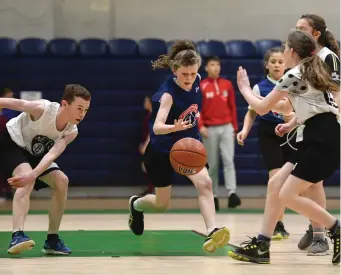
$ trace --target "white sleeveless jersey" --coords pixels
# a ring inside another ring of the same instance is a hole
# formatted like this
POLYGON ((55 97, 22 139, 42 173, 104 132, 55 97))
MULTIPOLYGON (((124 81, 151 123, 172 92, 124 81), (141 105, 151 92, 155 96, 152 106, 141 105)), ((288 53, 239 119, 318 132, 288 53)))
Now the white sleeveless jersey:
POLYGON ((330 92, 324 92, 317 90, 307 83, 301 79, 301 74, 299 65, 294 68, 290 70, 279 80, 274 89, 280 91, 285 91, 289 92, 288 96, 292 104, 299 124, 304 123, 308 119, 318 114, 329 112, 335 113, 339 120, 339 115, 338 108, 330 92))
POLYGON ((58 131, 56 128, 56 118, 60 104, 56 102, 51 102, 47 100, 42 100, 44 104, 44 111, 42 116, 37 121, 32 121, 30 114, 27 113, 23 113, 7 122, 6 126, 12 139, 17 145, 26 150, 32 155, 40 157, 44 156, 53 146, 58 139, 71 134, 77 132, 78 130, 76 125, 68 124, 63 131, 58 131))

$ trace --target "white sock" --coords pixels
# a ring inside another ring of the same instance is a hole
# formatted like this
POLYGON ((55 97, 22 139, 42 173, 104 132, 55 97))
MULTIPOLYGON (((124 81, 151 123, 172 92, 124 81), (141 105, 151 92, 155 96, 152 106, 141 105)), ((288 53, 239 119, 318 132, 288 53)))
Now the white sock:
POLYGON ((136 200, 135 200, 133 204, 133 207, 136 211, 143 212, 143 208, 142 210, 139 206, 139 201, 142 199, 140 198, 136 200))
POLYGON ((207 228, 207 237, 213 230, 217 227, 210 227, 212 228, 207 228))
POLYGON ((313 228, 313 238, 314 240, 319 239, 320 239, 324 240, 325 238, 325 229, 323 228, 313 228))

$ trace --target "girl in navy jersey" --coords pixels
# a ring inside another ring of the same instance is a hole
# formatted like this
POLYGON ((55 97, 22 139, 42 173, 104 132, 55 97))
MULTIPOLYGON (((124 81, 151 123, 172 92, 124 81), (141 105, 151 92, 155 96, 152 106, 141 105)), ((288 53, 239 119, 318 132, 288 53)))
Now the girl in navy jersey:
MULTIPOLYGON (((259 143, 262 156, 269 174, 269 180, 289 159, 293 151, 289 145, 280 146, 286 141, 286 136, 282 137, 277 136, 275 132, 275 127, 279 124, 284 122, 284 118, 281 114, 271 111, 268 113, 259 117, 259 143)), ((266 74, 266 78, 253 87, 253 92, 257 95, 264 97, 271 92, 276 85, 276 83, 283 75, 285 71, 285 65, 283 53, 283 49, 279 48, 273 48, 268 50, 264 57, 265 68, 266 74)), ((257 114, 249 105, 249 109, 245 116, 244 121, 243 128, 237 135, 237 141, 239 145, 244 145, 244 140, 246 139, 257 116, 257 114)), ((283 222, 284 208, 273 234, 273 239, 279 239, 288 238, 289 234, 285 229, 283 222)))
MULTIPOLYGON (((325 20, 321 16, 314 14, 303 14, 297 22, 296 25, 296 29, 306 32, 312 35, 315 41, 318 43, 317 48, 317 54, 325 63, 329 68, 333 81, 340 86, 340 61, 339 57, 340 51, 339 46, 332 33, 327 27, 325 20)), ((307 249, 308 255, 326 255, 328 250, 328 243, 325 237, 325 228, 312 220, 307 231, 298 244, 298 248, 302 250, 307 249)), ((304 195, 313 199, 326 209, 326 197, 323 186, 323 182, 322 181, 307 189, 304 193, 304 195)), ((340 101, 339 92, 332 92, 336 104, 340 107, 340 101)))
MULTIPOLYGON (((146 170, 150 179, 155 187, 155 195, 149 195, 142 197, 134 196, 130 198, 129 205, 130 209, 129 226, 132 232, 136 235, 142 235, 144 231, 144 216, 143 212, 147 210, 164 211, 167 209, 170 203, 172 179, 174 171, 170 163, 169 156, 170 150, 174 143, 183 138, 189 137, 200 140, 200 136, 198 128, 198 123, 202 101, 200 87, 200 77, 198 74, 198 70, 201 64, 201 58, 196 51, 192 42, 186 40, 176 41, 168 55, 161 55, 153 64, 154 69, 159 68, 170 68, 174 75, 167 78, 166 80, 152 97, 152 112, 149 125, 150 131, 150 141, 147 147, 144 161, 146 170)), ((208 252, 214 252, 217 248, 222 247, 228 243, 230 234, 227 228, 217 228, 215 218, 216 215, 212 190, 212 183, 206 167, 198 173, 199 174, 187 176, 197 189, 200 209, 203 216, 207 231, 207 237, 202 248, 208 252)))
POLYGON ((270 190, 268 190, 261 231, 259 235, 233 252, 229 250, 229 256, 237 260, 259 263, 270 263, 270 248, 271 236, 274 230, 276 222, 281 210, 285 206, 317 222, 328 229, 328 234, 334 244, 334 252, 332 264, 340 264, 340 222, 314 201, 302 196, 302 192, 311 186, 329 177, 340 166, 340 133, 339 114, 336 104, 332 100, 330 91, 335 91, 339 88, 332 80, 328 69, 322 60, 315 54, 317 46, 311 35, 295 29, 289 33, 284 52, 286 65, 292 68, 278 82, 273 90, 264 99, 259 99, 252 93, 246 72, 243 68, 239 68, 237 76, 238 87, 246 100, 257 113, 264 114, 273 108, 285 110, 289 110, 289 104, 280 104, 282 99, 288 97, 295 112, 295 118, 285 124, 279 124, 276 128, 276 134, 282 135, 296 129, 297 135, 297 150, 292 159, 283 166, 269 181, 270 190))

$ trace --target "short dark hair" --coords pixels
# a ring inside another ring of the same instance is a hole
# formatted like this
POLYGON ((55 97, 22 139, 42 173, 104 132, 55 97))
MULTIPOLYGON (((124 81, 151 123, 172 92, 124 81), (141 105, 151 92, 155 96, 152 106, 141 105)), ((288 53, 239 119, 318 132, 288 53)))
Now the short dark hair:
POLYGON ((62 99, 68 102, 68 104, 71 104, 75 99, 75 98, 79 97, 87 101, 89 101, 91 100, 91 96, 89 91, 84 87, 78 84, 69 84, 65 86, 64 93, 62 99))
POLYGON ((218 56, 210 56, 206 58, 206 66, 209 62, 214 61, 219 62, 220 64, 221 60, 218 56))

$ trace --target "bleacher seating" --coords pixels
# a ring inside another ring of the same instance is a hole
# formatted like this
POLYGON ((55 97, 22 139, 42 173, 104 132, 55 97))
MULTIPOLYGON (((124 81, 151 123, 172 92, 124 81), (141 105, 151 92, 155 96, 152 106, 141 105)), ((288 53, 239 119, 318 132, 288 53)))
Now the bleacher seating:
MULTIPOLYGON (((50 41, 37 38, 29 38, 18 41, 10 38, 0 38, 0 85, 19 91, 42 91, 44 98, 54 101, 60 100, 65 84, 72 83, 80 83, 92 91, 92 103, 87 117, 79 126, 80 135, 69 147, 66 154, 62 155, 57 162, 70 178, 71 185, 136 185, 144 183, 144 179, 140 166, 140 157, 136 150, 140 141, 142 122, 144 111, 142 107, 144 96, 152 94, 171 72, 164 70, 152 70, 151 63, 158 55, 168 53, 173 42, 154 38, 148 38, 137 41, 125 38, 118 38, 108 41, 90 38, 79 41, 69 38, 57 38, 50 41)), ((240 64, 247 69, 252 86, 264 77, 262 56, 269 47, 278 46, 282 43, 276 40, 259 40, 255 42, 244 40, 225 41, 213 40, 206 41, 202 40, 195 43, 198 50, 204 58, 210 55, 220 55, 223 76, 231 80, 237 91, 236 72, 240 64)), ((257 120, 243 148, 237 145, 235 161, 237 172, 238 185, 266 184, 267 176, 260 155, 257 135, 258 125, 257 120)), ((238 108, 238 118, 240 127, 248 107, 242 96, 236 91, 236 100, 238 108)), ((339 184, 339 171, 326 182, 331 185, 339 184)), ((185 180, 175 181, 175 184, 182 184, 185 180)), ((205 77, 203 66, 199 72, 205 77)))

